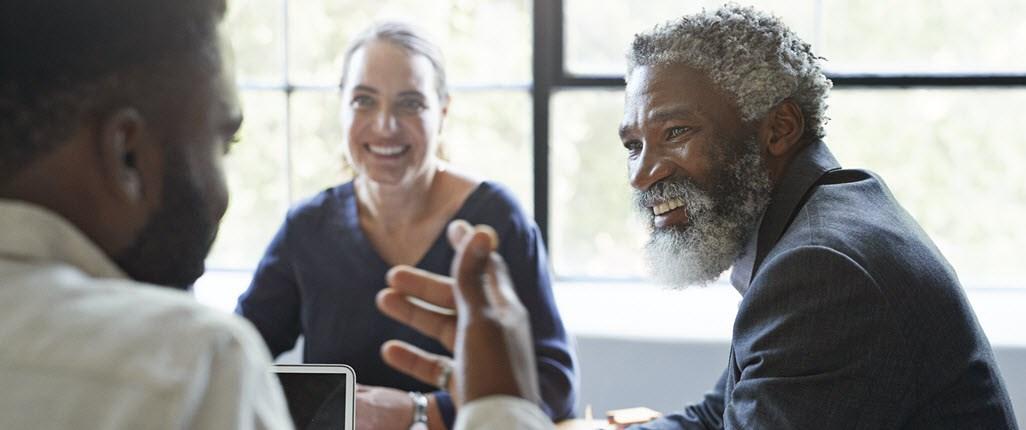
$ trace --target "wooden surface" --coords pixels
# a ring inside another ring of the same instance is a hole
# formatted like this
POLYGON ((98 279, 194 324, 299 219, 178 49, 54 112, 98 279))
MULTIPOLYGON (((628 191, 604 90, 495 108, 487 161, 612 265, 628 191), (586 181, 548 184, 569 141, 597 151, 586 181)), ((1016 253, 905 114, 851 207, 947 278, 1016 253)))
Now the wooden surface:
POLYGON ((573 420, 566 420, 556 424, 556 430, 610 430, 614 428, 604 420, 571 419, 573 420))

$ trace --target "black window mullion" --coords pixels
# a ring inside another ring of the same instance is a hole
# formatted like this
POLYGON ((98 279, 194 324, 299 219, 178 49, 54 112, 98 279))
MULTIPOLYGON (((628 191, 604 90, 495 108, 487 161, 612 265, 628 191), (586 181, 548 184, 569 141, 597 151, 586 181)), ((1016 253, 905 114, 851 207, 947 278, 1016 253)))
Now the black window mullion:
POLYGON ((550 100, 554 87, 563 74, 563 9, 562 0, 532 0, 532 9, 533 56, 532 65, 533 141, 533 187, 534 215, 544 241, 549 244, 549 185, 550 181, 549 160, 550 116, 550 100))
MULTIPOLYGON (((835 87, 866 87, 889 88, 930 87, 1003 87, 1026 86, 1026 73, 962 73, 958 74, 942 73, 839 73, 827 72, 827 77, 831 79, 835 87)), ((619 76, 564 76, 559 79, 554 87, 561 88, 622 88, 625 80, 619 76)))
POLYGON ((960 74, 944 73, 828 73, 827 76, 831 79, 835 87, 895 87, 899 88, 920 87, 999 87, 1026 86, 1026 73, 1016 74, 984 73, 964 73, 960 74))

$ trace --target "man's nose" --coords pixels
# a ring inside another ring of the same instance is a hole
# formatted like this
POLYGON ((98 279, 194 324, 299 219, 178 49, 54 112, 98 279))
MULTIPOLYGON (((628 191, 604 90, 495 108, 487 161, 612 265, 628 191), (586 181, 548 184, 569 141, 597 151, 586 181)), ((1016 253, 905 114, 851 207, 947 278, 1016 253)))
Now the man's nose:
POLYGON ((658 151, 652 149, 649 145, 644 145, 641 153, 638 158, 631 163, 629 170, 629 177, 631 185, 636 189, 641 190, 647 190, 653 185, 672 175, 673 171, 671 163, 658 151))

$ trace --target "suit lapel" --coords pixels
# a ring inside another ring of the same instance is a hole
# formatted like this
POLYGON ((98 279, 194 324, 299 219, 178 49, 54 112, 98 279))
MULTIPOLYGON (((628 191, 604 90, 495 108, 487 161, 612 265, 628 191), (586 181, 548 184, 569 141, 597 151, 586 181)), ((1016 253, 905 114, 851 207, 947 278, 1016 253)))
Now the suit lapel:
POLYGON ((804 203, 805 198, 822 176, 826 173, 840 168, 839 164, 826 146, 822 141, 815 141, 801 150, 792 161, 771 195, 771 201, 763 215, 757 233, 752 235, 735 261, 731 276, 731 282, 735 289, 744 295, 762 261, 786 230, 804 203))

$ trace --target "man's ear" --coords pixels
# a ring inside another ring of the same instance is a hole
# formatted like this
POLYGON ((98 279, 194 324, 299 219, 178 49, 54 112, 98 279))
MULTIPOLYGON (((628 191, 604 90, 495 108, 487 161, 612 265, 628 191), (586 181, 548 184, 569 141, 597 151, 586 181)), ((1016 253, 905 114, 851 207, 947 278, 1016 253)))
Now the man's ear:
POLYGON ((106 179, 115 198, 129 204, 138 204, 154 198, 153 189, 156 184, 150 183, 157 173, 149 170, 159 169, 161 153, 159 146, 154 142, 145 120, 135 108, 123 108, 110 113, 102 119, 99 132, 99 155, 104 168, 106 179), (153 164, 154 156, 158 162, 153 164))
POLYGON ((802 139, 804 132, 804 117, 798 104, 792 99, 788 98, 780 102, 769 111, 760 126, 759 134, 770 156, 776 158, 786 158, 801 147, 802 139))

